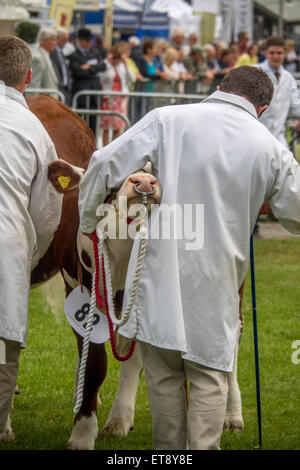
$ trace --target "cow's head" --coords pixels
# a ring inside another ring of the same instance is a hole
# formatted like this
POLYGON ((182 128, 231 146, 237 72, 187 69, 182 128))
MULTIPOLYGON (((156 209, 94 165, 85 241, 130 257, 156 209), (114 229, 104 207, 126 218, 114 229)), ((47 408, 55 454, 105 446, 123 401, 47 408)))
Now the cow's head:
MULTIPOLYGON (((153 204, 159 204, 161 199, 161 193, 160 186, 157 179, 151 174, 151 165, 149 162, 144 168, 128 176, 120 187, 112 189, 110 194, 106 198, 105 203, 116 205, 118 205, 121 197, 127 197, 129 207, 134 204, 143 202, 142 201, 145 194, 147 198, 147 205, 149 208, 153 204)), ((48 165, 48 178, 56 190, 61 193, 66 194, 71 191, 78 189, 80 182, 85 170, 70 164, 63 160, 58 160, 48 165)))
MULTIPOLYGON (((151 168, 148 164, 145 168, 128 176, 119 189, 115 187, 107 197, 105 203, 113 206, 122 217, 122 211, 125 197, 127 202, 128 215, 130 212, 130 208, 135 204, 141 204, 143 193, 147 193, 147 208, 150 209, 153 203, 159 204, 161 199, 161 192, 159 182, 151 173, 151 168)), ((117 235, 116 239, 107 238, 107 246, 110 257, 112 280, 116 279, 113 288, 115 292, 123 289, 126 276, 127 266, 130 255, 133 239, 129 237, 120 240, 117 235)), ((62 160, 59 160, 50 164, 48 168, 48 177, 55 189, 67 196, 68 192, 72 193, 74 190, 78 189, 80 181, 84 173, 83 169, 73 166, 62 160)), ((93 272, 94 268, 93 251, 93 246, 90 238, 78 230, 77 239, 77 249, 81 265, 86 271, 93 272)), ((136 216, 127 217, 128 231, 130 223, 137 224, 140 218, 141 213, 137 212, 136 216)))

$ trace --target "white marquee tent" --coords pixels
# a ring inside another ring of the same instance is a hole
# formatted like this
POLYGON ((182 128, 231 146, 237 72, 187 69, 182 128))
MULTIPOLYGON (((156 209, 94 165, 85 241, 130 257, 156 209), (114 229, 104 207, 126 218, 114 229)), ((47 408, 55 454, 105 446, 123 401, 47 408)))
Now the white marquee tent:
POLYGON ((29 14, 26 8, 35 7, 44 8, 48 6, 46 0, 0 0, 0 20, 4 21, 15 21, 24 20, 29 18, 29 14))
POLYGON ((278 17, 281 16, 284 21, 289 22, 300 22, 300 0, 255 0, 255 3, 267 12, 278 17))

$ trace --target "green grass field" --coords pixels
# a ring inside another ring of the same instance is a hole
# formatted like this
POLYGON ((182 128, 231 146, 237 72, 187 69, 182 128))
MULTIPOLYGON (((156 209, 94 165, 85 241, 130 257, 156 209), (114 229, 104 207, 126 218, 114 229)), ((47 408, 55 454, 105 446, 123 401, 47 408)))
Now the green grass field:
MULTIPOLYGON (((261 382, 263 449, 300 449, 300 366, 292 363, 292 342, 300 339, 300 239, 285 239, 281 240, 255 240, 255 254, 261 382)), ((30 301, 30 319, 27 349, 22 353, 18 382, 21 394, 16 396, 11 414, 16 440, 9 444, 0 444, 0 449, 34 449, 57 450, 64 449, 70 435, 74 416, 72 411, 73 406, 74 373, 77 354, 73 334, 63 314, 56 318, 46 307, 40 289, 32 290, 30 301)), ((242 395, 245 430, 240 434, 223 432, 221 444, 223 449, 251 449, 258 444, 252 318, 250 281, 248 276, 243 307, 245 325, 239 358, 239 381, 242 395)), ((113 438, 96 441, 96 449, 116 450, 137 449, 152 449, 151 421, 144 378, 142 375, 137 397, 135 427, 127 438, 113 438)), ((99 429, 105 424, 117 388, 119 364, 112 358, 109 343, 106 344, 109 357, 108 376, 100 391, 102 405, 98 412, 99 429)))

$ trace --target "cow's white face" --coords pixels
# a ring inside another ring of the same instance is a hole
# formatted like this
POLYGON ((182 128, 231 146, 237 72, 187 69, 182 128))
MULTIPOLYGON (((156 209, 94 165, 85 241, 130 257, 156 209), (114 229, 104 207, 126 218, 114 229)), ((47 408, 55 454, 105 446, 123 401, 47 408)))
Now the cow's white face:
POLYGON ((112 203, 114 205, 119 205, 120 198, 127 197, 127 208, 129 208, 134 204, 138 204, 142 203, 142 197, 141 193, 147 193, 147 207, 150 208, 152 204, 159 204, 161 199, 161 190, 158 181, 149 171, 142 170, 134 173, 127 177, 120 188, 114 189, 111 194, 107 197, 106 202, 112 203))

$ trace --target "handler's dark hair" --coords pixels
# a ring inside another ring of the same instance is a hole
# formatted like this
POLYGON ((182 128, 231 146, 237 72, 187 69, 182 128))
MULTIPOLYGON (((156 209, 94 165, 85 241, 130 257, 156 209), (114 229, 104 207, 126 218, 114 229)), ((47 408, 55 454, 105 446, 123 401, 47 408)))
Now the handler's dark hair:
POLYGON ((26 42, 19 38, 14 36, 0 36, 0 81, 4 82, 6 86, 14 87, 20 84, 24 78, 27 72, 31 68, 32 58, 30 49, 26 42))
POLYGON ((273 46, 282 47, 285 51, 286 46, 285 41, 283 38, 276 36, 271 36, 265 41, 264 45, 264 49, 266 50, 270 47, 273 46))
POLYGON ((242 66, 230 70, 223 79, 220 85, 220 89, 221 91, 235 94, 246 97, 252 104, 259 106, 269 105, 272 99, 274 91, 274 87, 272 82, 268 75, 261 68, 252 66, 242 66))

